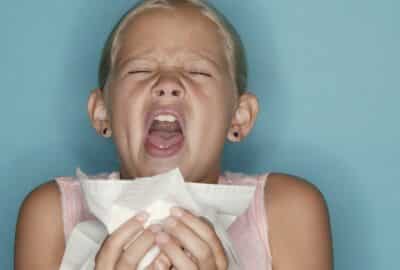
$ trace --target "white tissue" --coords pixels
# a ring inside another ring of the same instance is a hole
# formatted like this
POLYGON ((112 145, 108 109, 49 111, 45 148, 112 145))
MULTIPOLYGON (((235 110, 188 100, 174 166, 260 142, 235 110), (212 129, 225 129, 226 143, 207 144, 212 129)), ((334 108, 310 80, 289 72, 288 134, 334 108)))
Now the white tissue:
MULTIPOLYGON (((164 219, 170 215, 170 210, 173 206, 177 206, 177 204, 171 201, 163 199, 159 199, 161 200, 157 200, 150 205, 145 210, 149 215, 148 219, 144 225, 144 229, 153 224, 161 224, 164 219)), ((156 246, 155 246, 149 250, 142 259, 138 265, 137 270, 142 270, 149 266, 153 261, 160 253, 160 249, 156 246)))
POLYGON ((162 200, 157 200, 145 209, 145 211, 149 213, 149 218, 145 224, 145 228, 146 227, 152 224, 160 224, 162 220, 169 216, 170 214, 170 209, 175 206, 177 206, 177 204, 176 203, 169 200, 161 199, 162 200))
MULTIPOLYGON (((229 262, 229 270, 240 270, 240 261, 229 238, 227 230, 237 216, 241 215, 248 207, 255 190, 254 186, 217 185, 194 183, 185 183, 183 178, 178 169, 152 177, 140 178, 130 181, 109 179, 105 180, 92 180, 78 169, 77 174, 81 182, 82 190, 90 211, 99 219, 96 221, 84 222, 77 225, 71 233, 61 265, 61 270, 94 270, 94 259, 102 241, 126 221, 142 210, 147 211, 150 215, 144 227, 159 222, 170 215, 170 207, 177 206, 187 209, 196 215, 204 216, 211 222, 225 249, 229 262)), ((158 247, 153 247, 145 256, 137 269, 141 270, 150 264, 159 253, 158 247)))

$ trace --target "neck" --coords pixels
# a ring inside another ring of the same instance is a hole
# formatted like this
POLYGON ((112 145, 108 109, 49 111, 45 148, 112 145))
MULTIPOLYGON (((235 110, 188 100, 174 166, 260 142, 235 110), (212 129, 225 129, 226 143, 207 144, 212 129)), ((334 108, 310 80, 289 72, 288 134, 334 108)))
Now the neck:
MULTIPOLYGON (((188 176, 184 176, 185 181, 188 182, 200 183, 211 184, 217 184, 221 174, 221 172, 220 168, 213 168, 210 172, 201 177, 196 177, 196 179, 192 179, 193 177, 188 176)), ((120 180, 131 180, 136 178, 135 176, 131 176, 127 170, 122 166, 121 166, 119 170, 120 176, 120 180)))

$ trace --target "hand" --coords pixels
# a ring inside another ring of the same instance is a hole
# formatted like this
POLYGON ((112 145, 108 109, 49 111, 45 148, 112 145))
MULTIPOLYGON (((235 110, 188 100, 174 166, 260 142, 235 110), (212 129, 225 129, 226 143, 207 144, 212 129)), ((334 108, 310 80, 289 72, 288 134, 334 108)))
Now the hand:
POLYGON ((150 229, 154 229, 150 226, 147 230, 142 227, 148 217, 148 213, 142 212, 129 220, 121 226, 104 240, 101 247, 96 256, 95 261, 95 270, 109 270, 111 269, 116 270, 135 269, 143 257, 155 244, 155 233, 150 229), (141 234, 136 239, 136 237, 140 232, 141 234))
POLYGON ((159 232, 156 237, 156 243, 160 248, 162 253, 166 255, 173 266, 175 270, 226 270, 228 266, 228 261, 223 246, 218 237, 212 225, 202 217, 198 217, 183 209, 174 207, 171 211, 171 216, 167 218, 163 226, 164 232, 159 232))
POLYGON ((146 269, 147 270, 170 270, 172 265, 169 259, 165 254, 161 252, 154 260, 146 269))

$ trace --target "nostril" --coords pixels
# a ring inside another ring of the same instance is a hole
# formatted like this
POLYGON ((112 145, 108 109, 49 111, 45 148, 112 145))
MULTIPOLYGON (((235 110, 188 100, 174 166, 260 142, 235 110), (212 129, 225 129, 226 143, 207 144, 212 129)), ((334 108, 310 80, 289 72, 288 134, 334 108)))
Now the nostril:
POLYGON ((162 89, 159 89, 154 92, 156 96, 160 97, 168 95, 171 96, 176 97, 180 97, 182 93, 181 94, 181 90, 177 89, 166 90, 162 89))

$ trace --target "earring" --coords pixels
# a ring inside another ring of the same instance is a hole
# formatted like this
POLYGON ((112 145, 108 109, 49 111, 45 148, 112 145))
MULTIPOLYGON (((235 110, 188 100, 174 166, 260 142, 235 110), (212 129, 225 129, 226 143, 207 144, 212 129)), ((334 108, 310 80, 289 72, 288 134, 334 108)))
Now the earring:
POLYGON ((110 128, 104 128, 102 131, 102 133, 103 137, 108 138, 110 137, 112 132, 110 128))
POLYGON ((237 131, 236 130, 233 134, 235 138, 239 138, 239 132, 237 131))

